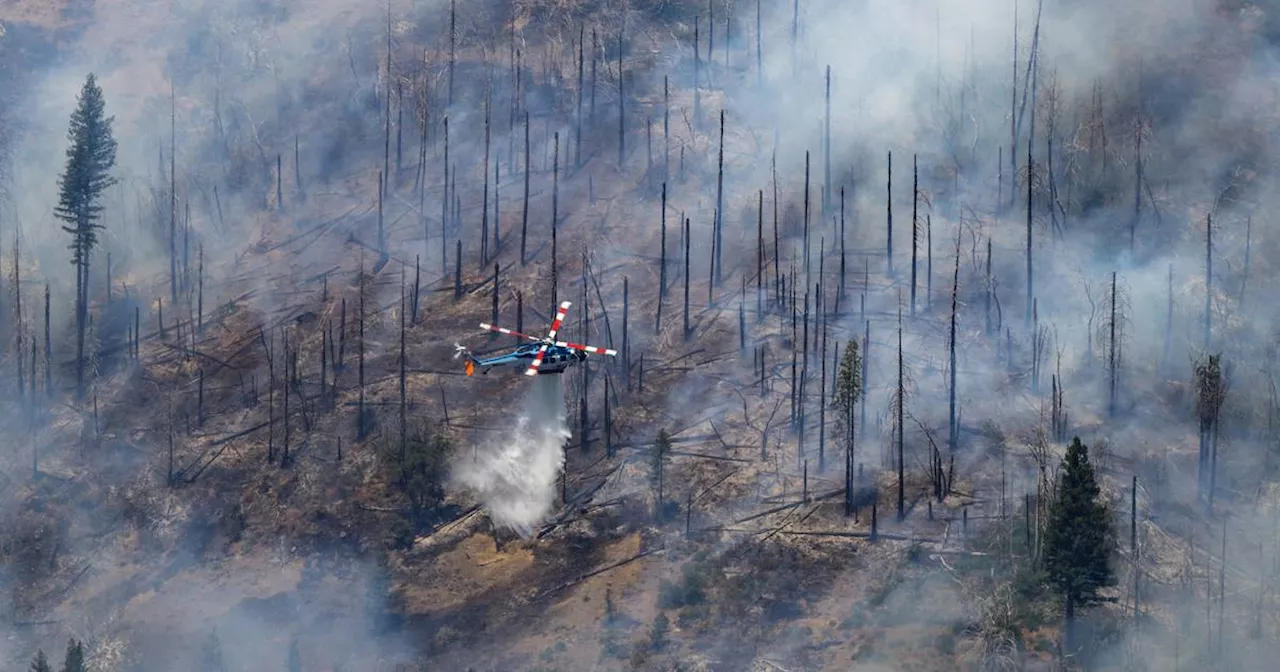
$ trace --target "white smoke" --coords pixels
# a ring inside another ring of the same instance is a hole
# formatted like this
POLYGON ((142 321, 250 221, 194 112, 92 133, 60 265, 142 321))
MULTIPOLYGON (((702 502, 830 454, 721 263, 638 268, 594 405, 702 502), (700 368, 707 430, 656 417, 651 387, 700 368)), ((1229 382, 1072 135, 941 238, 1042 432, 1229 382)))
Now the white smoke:
POLYGON ((454 477, 459 484, 476 493, 495 525, 528 536, 553 508, 557 495, 557 481, 564 464, 563 448, 570 434, 566 419, 562 375, 538 375, 529 385, 514 427, 501 432, 494 438, 481 444, 471 456, 466 456, 455 466, 454 477))

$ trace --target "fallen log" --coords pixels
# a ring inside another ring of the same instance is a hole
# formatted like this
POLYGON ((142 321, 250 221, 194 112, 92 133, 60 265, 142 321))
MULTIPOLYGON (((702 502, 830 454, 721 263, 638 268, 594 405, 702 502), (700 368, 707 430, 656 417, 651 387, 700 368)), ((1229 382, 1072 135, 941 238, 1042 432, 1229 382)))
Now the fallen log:
POLYGON ((600 568, 587 573, 575 579, 543 592, 540 597, 548 596, 574 586, 602 573, 618 568, 645 557, 665 552, 666 548, 659 548, 643 552, 623 560, 611 563, 600 568))

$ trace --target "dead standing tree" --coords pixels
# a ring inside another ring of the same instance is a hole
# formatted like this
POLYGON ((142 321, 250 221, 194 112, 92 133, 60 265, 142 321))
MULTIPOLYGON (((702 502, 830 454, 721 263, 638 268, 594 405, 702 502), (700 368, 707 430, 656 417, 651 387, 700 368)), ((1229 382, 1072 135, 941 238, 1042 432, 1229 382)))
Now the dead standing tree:
POLYGON ((903 334, 901 296, 899 295, 898 325, 897 334, 897 385, 891 399, 891 409, 894 415, 895 426, 894 435, 897 451, 897 517, 900 522, 905 519, 905 418, 906 414, 905 407, 907 399, 906 377, 903 348, 903 334))
POLYGON ((1119 283, 1117 273, 1112 271, 1110 285, 1103 299, 1102 308, 1104 316, 1098 330, 1098 340, 1106 345, 1106 353, 1108 377, 1108 417, 1114 418, 1118 411, 1119 377, 1123 364, 1123 356, 1124 328, 1127 322, 1128 302, 1126 289, 1119 283))
POLYGON ((1196 411, 1199 432, 1198 493, 1207 506, 1212 506, 1213 492, 1216 482, 1216 462, 1220 415, 1228 388, 1227 379, 1224 375, 1220 353, 1207 356, 1194 366, 1196 382, 1196 411))

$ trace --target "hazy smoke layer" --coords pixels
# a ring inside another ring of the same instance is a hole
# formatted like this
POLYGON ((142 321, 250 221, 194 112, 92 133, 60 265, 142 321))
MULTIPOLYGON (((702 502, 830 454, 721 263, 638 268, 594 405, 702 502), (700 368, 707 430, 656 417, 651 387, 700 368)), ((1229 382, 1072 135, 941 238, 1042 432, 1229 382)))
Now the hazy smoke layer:
POLYGON ((455 476, 460 484, 476 493, 496 525, 528 536, 555 504, 556 484, 564 462, 563 445, 571 434, 566 421, 562 375, 540 375, 529 386, 514 426, 500 433, 457 466, 455 476))

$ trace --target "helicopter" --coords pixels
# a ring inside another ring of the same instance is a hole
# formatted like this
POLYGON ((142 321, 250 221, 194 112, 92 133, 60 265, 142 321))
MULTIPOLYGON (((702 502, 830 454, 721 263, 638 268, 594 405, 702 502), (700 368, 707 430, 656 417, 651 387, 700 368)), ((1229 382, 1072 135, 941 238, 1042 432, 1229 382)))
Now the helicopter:
POLYGON ((616 357, 617 350, 556 340, 556 336, 572 303, 564 300, 560 305, 555 318, 546 337, 537 337, 487 323, 479 323, 481 329, 525 339, 532 342, 518 346, 514 351, 488 358, 477 358, 466 347, 456 343, 454 358, 466 356, 466 376, 472 376, 478 367, 484 375, 493 367, 524 366, 524 375, 531 376, 562 373, 572 366, 585 361, 589 353, 616 357))

